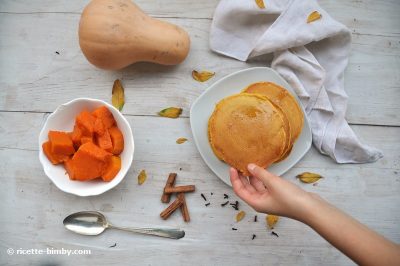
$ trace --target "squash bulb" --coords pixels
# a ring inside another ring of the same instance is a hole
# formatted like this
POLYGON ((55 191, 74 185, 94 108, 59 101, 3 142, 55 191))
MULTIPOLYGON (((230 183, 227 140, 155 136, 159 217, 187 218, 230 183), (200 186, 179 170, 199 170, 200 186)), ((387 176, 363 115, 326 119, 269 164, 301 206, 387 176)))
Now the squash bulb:
POLYGON ((82 51, 88 61, 97 67, 104 69, 113 70, 121 69, 136 62, 144 61, 156 63, 164 65, 175 65, 181 63, 186 57, 189 51, 190 45, 190 40, 187 32, 175 25, 150 17, 142 11, 139 7, 129 0, 92 0, 85 8, 82 13, 79 25, 79 43, 82 51))

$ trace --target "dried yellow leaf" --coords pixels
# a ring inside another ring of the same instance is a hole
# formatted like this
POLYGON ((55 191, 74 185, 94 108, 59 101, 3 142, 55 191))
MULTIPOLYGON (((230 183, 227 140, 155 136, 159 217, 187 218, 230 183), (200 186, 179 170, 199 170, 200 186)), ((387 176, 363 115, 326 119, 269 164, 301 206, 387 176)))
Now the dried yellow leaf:
POLYGON ((307 19, 307 23, 310 23, 317 20, 321 18, 323 16, 317 11, 315 11, 310 14, 309 15, 307 19))
POLYGON ((169 107, 169 108, 164 109, 159 112, 158 114, 163 117, 174 118, 175 118, 179 117, 182 112, 182 108, 173 107, 169 107))
POLYGON ((260 9, 265 9, 265 5, 263 0, 255 0, 255 1, 257 5, 260 9))
POLYGON ((177 144, 181 144, 187 141, 187 138, 185 138, 181 137, 183 138, 178 138, 176 141, 177 144))
POLYGON ((199 72, 195 70, 192 71, 192 76, 195 80, 200 82, 204 82, 208 80, 214 76, 215 74, 214 72, 204 71, 199 72))
POLYGON ((269 229, 273 229, 277 222, 278 222, 279 218, 279 216, 273 215, 269 215, 269 213, 266 217, 266 222, 269 228, 269 229))
POLYGON ((141 171, 138 176, 138 184, 141 185, 146 181, 147 177, 146 171, 145 170, 141 170, 141 171))
POLYGON ((304 173, 297 175, 297 179, 298 177, 300 181, 304 183, 313 183, 318 181, 322 176, 318 174, 309 172, 304 172, 304 173))
POLYGON ((237 213, 236 218, 236 222, 239 222, 244 218, 246 213, 243 211, 241 211, 237 213))
POLYGON ((114 82, 112 90, 112 105, 118 109, 120 112, 125 104, 124 89, 119 79, 118 79, 114 81, 114 82))

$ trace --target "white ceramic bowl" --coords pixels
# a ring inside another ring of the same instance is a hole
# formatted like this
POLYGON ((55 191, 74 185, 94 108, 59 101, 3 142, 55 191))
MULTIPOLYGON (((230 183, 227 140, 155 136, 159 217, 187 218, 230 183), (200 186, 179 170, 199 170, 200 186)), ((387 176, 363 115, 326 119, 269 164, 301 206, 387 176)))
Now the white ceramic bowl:
MULTIPOLYGON (((217 103, 224 98, 233 94, 240 93, 244 88, 253 83, 263 81, 268 81, 273 82, 285 88, 295 96, 301 107, 301 105, 294 91, 286 81, 276 72, 273 69, 265 67, 256 67, 239 71, 231 74, 219 80, 212 85, 201 95, 200 95, 192 105, 190 112, 190 122, 194 139, 198 149, 205 162, 214 173, 223 181, 231 187, 229 176, 229 166, 217 158, 212 150, 208 140, 208 121, 217 103)), ((312 137, 310 127, 306 116, 304 114, 304 123, 302 132, 295 143, 289 156, 281 162, 271 165, 268 170, 277 175, 282 175, 292 167, 304 156, 311 146, 312 142, 312 137)))
POLYGON ((67 103, 60 105, 53 113, 49 115, 39 135, 39 158, 45 173, 54 184, 62 191, 80 196, 92 196, 101 194, 113 188, 120 183, 128 171, 132 163, 134 151, 134 143, 132 130, 128 122, 122 114, 113 106, 101 100, 86 98, 77 98, 67 103), (85 109, 91 111, 102 105, 106 105, 112 113, 124 137, 124 149, 120 156, 122 163, 121 169, 115 178, 111 182, 106 182, 99 180, 95 180, 84 182, 70 180, 63 165, 53 165, 42 151, 42 144, 48 140, 48 134, 49 130, 66 131, 71 132, 75 123, 75 118, 79 113, 85 109))

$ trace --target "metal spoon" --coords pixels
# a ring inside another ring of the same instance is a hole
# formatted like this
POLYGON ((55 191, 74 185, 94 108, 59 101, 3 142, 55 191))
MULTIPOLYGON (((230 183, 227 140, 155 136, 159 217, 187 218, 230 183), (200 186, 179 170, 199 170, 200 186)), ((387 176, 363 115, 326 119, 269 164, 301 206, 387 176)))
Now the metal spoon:
POLYGON ((66 217, 63 222, 64 225, 67 229, 79 234, 88 235, 98 235, 102 233, 105 229, 111 228, 137 233, 152 235, 169 238, 178 239, 184 237, 185 233, 183 230, 175 229, 144 228, 134 228, 118 227, 113 225, 108 222, 106 218, 102 213, 95 211, 85 211, 81 212, 74 213, 66 217))

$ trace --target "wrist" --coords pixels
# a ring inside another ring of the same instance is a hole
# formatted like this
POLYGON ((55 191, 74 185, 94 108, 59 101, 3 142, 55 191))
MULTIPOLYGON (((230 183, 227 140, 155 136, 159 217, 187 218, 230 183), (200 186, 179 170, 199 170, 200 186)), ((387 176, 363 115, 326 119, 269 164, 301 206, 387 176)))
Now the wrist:
POLYGON ((300 199, 300 208, 299 206, 297 217, 294 217, 295 219, 308 225, 309 225, 314 221, 317 219, 317 215, 322 211, 323 206, 327 204, 327 202, 321 198, 318 194, 310 192, 306 192, 304 196, 300 199))

